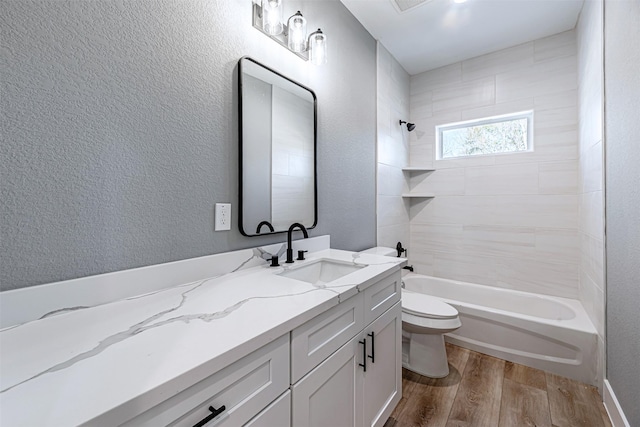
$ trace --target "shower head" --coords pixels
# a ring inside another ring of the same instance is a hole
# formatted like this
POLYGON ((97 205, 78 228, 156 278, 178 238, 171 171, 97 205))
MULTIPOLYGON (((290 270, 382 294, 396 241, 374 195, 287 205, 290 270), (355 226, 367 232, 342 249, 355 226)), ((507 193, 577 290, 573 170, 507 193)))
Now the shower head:
POLYGON ((414 123, 409 123, 405 121, 401 120, 399 120, 399 124, 402 125, 402 124, 406 124, 407 128, 408 131, 410 132, 414 130, 416 126, 414 123))

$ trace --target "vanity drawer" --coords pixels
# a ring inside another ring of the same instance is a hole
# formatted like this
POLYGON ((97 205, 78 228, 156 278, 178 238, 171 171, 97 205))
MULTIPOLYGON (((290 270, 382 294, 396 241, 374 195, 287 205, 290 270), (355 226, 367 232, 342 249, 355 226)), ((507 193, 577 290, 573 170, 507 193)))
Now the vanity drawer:
POLYGON ((291 427, 291 391, 287 390, 284 394, 266 408, 248 423, 243 426, 247 427, 291 427))
POLYGON ((354 296, 305 323, 291 332, 291 384, 295 383, 307 373, 338 349, 364 328, 364 307, 362 293, 354 296))
POLYGON ((400 272, 395 272, 369 287, 364 290, 364 323, 367 325, 384 313, 396 303, 401 300, 401 276, 400 272))
POLYGON ((274 341, 209 377, 127 422, 124 426, 193 426, 212 413, 209 409, 210 406, 217 409, 225 405, 225 410, 206 424, 206 427, 244 425, 289 387, 289 338, 287 334, 274 341))

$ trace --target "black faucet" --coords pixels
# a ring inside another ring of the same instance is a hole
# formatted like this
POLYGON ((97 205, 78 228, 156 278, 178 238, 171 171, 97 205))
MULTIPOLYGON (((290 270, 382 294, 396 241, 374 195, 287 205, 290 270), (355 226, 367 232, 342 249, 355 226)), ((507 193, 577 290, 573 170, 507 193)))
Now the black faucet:
POLYGON ((406 249, 402 247, 402 243, 400 242, 398 242, 396 246, 397 256, 397 257, 401 257, 403 253, 406 253, 407 251, 406 249))
POLYGON ((304 238, 308 238, 308 234, 306 228, 302 224, 298 223, 294 223, 289 227, 287 237, 287 256, 286 263, 293 263, 294 261, 293 257, 292 240, 292 233, 295 228, 299 228, 303 232, 304 238))

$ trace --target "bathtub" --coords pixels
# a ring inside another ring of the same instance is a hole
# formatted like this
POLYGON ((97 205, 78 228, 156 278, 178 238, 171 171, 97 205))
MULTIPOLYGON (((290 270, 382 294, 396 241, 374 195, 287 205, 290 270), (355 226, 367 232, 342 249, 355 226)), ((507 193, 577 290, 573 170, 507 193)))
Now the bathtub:
POLYGON ((410 273, 403 278, 406 290, 435 296, 452 305, 459 311, 462 327, 444 337, 447 342, 479 352, 574 379, 592 385, 597 385, 597 333, 580 302, 575 300, 468 283, 410 273))

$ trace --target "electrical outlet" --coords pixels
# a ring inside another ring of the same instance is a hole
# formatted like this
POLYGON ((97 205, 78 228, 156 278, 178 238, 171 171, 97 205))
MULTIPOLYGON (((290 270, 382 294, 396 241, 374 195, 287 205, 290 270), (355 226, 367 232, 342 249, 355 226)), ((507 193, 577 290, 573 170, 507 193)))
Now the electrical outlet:
POLYGON ((215 231, 222 231, 231 229, 231 203, 215 203, 215 231))

